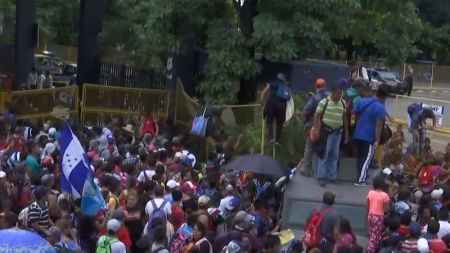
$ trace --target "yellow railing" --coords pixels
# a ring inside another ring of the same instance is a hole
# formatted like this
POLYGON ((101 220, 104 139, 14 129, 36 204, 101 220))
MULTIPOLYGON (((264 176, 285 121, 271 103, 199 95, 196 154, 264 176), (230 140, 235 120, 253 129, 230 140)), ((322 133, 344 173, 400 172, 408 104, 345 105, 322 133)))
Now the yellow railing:
POLYGON ((170 101, 170 92, 165 90, 156 90, 107 86, 88 84, 83 84, 83 97, 81 109, 81 121, 83 124, 88 121, 93 124, 97 124, 101 123, 105 116, 114 115, 142 116, 151 112, 156 113, 163 118, 168 116, 170 101))
MULTIPOLYGON (((209 118, 214 121, 215 129, 219 131, 225 131, 227 135, 236 138, 241 134, 246 134, 246 139, 241 139, 243 146, 252 147, 253 150, 249 150, 247 151, 259 152, 264 150, 264 126, 263 121, 262 108, 260 104, 250 104, 246 105, 207 105, 209 118)), ((204 107, 200 105, 197 101, 186 94, 184 90, 181 82, 178 82, 176 87, 175 104, 175 123, 182 125, 190 129, 194 117, 201 113, 204 107)))
POLYGON ((23 91, 14 91, 10 93, 4 92, 0 93, 0 105, 2 108, 6 106, 7 101, 9 102, 11 107, 15 108, 15 114, 18 119, 41 119, 54 118, 65 119, 77 117, 79 107, 78 92, 78 87, 74 86, 68 87, 23 91))

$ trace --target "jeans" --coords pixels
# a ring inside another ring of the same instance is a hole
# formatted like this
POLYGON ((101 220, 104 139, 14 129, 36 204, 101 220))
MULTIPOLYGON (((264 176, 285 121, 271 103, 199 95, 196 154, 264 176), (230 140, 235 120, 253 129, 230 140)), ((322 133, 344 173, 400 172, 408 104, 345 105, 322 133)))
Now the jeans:
POLYGON ((361 140, 356 140, 357 150, 357 165, 358 175, 357 182, 366 182, 367 176, 367 172, 369 168, 375 152, 375 148, 373 144, 369 142, 361 140))
POLYGON ((314 148, 313 144, 310 139, 309 136, 309 134, 307 134, 306 138, 304 154, 303 167, 303 171, 306 175, 311 176, 312 176, 314 171, 312 161, 313 163, 314 148))
POLYGON ((318 179, 326 179, 332 181, 338 180, 337 169, 337 164, 339 159, 340 151, 340 144, 342 136, 342 130, 340 131, 332 132, 328 134, 325 152, 322 158, 319 157, 318 168, 318 179))

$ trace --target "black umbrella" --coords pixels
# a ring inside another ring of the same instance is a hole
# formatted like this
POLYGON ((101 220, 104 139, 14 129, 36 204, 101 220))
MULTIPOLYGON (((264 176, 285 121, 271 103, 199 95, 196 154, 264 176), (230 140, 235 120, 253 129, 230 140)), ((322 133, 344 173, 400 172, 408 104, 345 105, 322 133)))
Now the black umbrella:
POLYGON ((258 174, 273 175, 271 176, 280 177, 285 176, 289 174, 289 171, 287 167, 278 161, 269 156, 258 154, 251 154, 247 155, 241 156, 233 160, 224 166, 226 170, 232 170, 244 172, 252 172, 258 174))

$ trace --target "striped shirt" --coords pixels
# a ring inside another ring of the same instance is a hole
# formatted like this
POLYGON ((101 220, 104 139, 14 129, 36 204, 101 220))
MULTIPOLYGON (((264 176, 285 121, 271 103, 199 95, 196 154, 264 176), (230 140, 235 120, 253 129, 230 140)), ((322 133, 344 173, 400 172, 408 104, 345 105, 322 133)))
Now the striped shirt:
POLYGON ((321 113, 323 113, 323 116, 322 120, 324 124, 327 128, 336 129, 343 128, 343 119, 345 111, 345 102, 341 99, 337 102, 333 101, 330 96, 320 101, 316 110, 316 112, 321 113), (324 109, 325 107, 325 111, 324 113, 324 109))
POLYGON ((406 253, 410 253, 417 252, 417 239, 408 239, 410 240, 405 240, 402 244, 402 250, 406 253))
POLYGON ((47 202, 44 206, 41 207, 37 202, 33 202, 29 207, 28 215, 29 223, 30 224, 37 222, 38 225, 46 229, 50 228, 49 227, 49 211, 47 202))

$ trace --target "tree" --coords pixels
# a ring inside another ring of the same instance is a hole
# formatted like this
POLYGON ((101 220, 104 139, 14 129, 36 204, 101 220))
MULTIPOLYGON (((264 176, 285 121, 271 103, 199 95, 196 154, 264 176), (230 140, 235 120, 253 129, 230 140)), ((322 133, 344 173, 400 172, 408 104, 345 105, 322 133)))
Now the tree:
POLYGON ((15 0, 3 0, 1 1, 0 2, 0 43, 10 44, 14 43, 15 33, 15 17, 16 9, 15 0))

